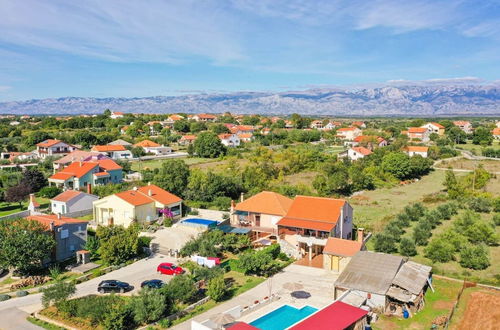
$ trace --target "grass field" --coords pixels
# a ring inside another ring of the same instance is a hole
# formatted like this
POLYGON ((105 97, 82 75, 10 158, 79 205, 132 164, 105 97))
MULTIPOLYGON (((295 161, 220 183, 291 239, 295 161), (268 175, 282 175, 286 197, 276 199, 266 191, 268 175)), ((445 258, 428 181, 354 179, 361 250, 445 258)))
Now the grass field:
MULTIPOLYGON (((156 160, 136 161, 132 162, 131 170, 135 171, 139 171, 142 169, 154 169, 159 168, 161 167, 163 162, 164 162, 169 159, 160 159, 156 160)), ((198 158, 194 157, 192 158, 178 158, 183 160, 186 164, 191 166, 196 164, 205 163, 215 162, 218 160, 216 159, 198 158)))
POLYGON ((481 165, 484 169, 490 172, 500 172, 500 160, 472 160, 463 158, 461 159, 457 159, 449 161, 445 160, 439 164, 439 167, 444 168, 452 167, 454 169, 458 169, 473 170, 481 165))
MULTIPOLYGON (((8 203, 4 202, 0 203, 0 217, 3 216, 10 215, 10 214, 26 210, 29 202, 27 201, 26 201, 21 203, 21 206, 19 206, 19 203, 8 203)), ((40 203, 40 207, 43 209, 48 207, 49 205, 49 200, 45 198, 36 197, 36 201, 40 203)))
MULTIPOLYGON (((457 149, 467 150, 468 151, 475 152, 476 155, 481 155, 481 152, 483 148, 479 145, 474 145, 471 140, 468 140, 466 144, 462 144, 456 145, 457 149)), ((494 140, 492 144, 492 146, 488 146, 488 148, 500 149, 500 141, 494 140)))
POLYGON ((432 324, 435 319, 444 315, 448 316, 453 307, 459 292, 462 286, 461 282, 447 280, 434 278, 433 283, 435 293, 428 289, 425 296, 425 305, 424 309, 417 313, 412 317, 407 319, 395 317, 382 316, 376 323, 372 324, 374 329, 431 329, 432 324))

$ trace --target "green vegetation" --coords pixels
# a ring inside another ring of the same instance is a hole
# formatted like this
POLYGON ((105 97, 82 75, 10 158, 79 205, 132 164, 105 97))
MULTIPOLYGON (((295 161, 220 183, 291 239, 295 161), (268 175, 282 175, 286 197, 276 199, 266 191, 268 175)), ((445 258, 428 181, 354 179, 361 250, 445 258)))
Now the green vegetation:
POLYGON ((27 319, 29 322, 35 325, 47 330, 64 330, 66 329, 41 320, 34 317, 29 316, 27 319))

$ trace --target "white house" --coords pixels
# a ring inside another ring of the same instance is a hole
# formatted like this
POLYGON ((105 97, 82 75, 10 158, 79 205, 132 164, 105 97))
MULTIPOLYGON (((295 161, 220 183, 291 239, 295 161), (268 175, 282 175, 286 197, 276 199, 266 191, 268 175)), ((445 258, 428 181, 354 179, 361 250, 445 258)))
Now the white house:
POLYGON ((155 155, 158 156, 164 155, 172 153, 172 148, 161 145, 150 140, 144 140, 133 145, 136 147, 141 147, 146 153, 150 153, 155 155))
POLYGON ((339 128, 336 133, 338 134, 336 135, 342 139, 352 141, 353 140, 357 137, 361 135, 362 131, 357 127, 349 127, 345 128, 339 128))
POLYGON ((241 142, 239 137, 235 134, 220 134, 218 136, 222 143, 224 145, 227 147, 235 147, 239 146, 241 142))
POLYGON ((96 145, 90 150, 93 152, 98 152, 107 156, 111 158, 112 159, 126 159, 133 158, 131 151, 126 149, 125 146, 121 145, 96 145))
POLYGON ((349 149, 347 153, 348 158, 353 161, 355 161, 371 154, 373 153, 369 149, 362 147, 354 147, 350 149, 349 149))
POLYGON ((428 128, 427 129, 431 135, 433 133, 440 135, 438 136, 441 136, 445 134, 445 127, 438 123, 434 122, 430 122, 420 127, 424 128, 428 128))
POLYGON ((458 127, 467 134, 472 134, 473 130, 472 125, 469 121, 454 121, 453 124, 457 127, 458 127))
POLYGON ((428 150, 429 148, 425 146, 408 146, 405 148, 405 152, 411 157, 417 155, 419 155, 425 158, 429 157, 428 156, 428 150))
POLYGON ((92 210, 93 208, 93 202, 99 199, 99 197, 94 195, 90 194, 90 189, 91 185, 88 185, 88 193, 81 192, 77 190, 67 190, 60 194, 50 200, 51 209, 52 213, 64 215, 65 214, 81 211, 92 210))
POLYGON ((37 144, 36 147, 37 147, 36 152, 39 158, 45 159, 46 157, 53 156, 64 156, 78 149, 74 146, 59 140, 49 139, 44 141, 37 144))
POLYGON ((110 118, 115 119, 119 118, 123 118, 124 117, 124 113, 123 112, 113 111, 110 116, 110 118))

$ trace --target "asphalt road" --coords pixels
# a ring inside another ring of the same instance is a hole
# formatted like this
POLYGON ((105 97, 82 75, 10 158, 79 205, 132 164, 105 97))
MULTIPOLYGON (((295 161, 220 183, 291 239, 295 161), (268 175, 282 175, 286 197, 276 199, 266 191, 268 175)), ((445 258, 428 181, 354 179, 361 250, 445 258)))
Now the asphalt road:
MULTIPOLYGON (((75 297, 85 296, 91 294, 97 294, 97 286, 102 280, 111 279, 119 280, 130 283, 135 288, 130 292, 125 295, 130 295, 139 291, 141 282, 150 279, 160 279, 167 282, 173 277, 156 273, 156 266, 162 262, 175 262, 174 258, 161 255, 154 255, 153 257, 140 260, 130 265, 104 275, 90 280, 77 285, 77 291, 75 297)), ((34 329, 35 326, 25 320, 29 313, 32 313, 42 308, 41 301, 41 294, 39 293, 19 298, 14 298, 0 303, 0 330, 34 329)))

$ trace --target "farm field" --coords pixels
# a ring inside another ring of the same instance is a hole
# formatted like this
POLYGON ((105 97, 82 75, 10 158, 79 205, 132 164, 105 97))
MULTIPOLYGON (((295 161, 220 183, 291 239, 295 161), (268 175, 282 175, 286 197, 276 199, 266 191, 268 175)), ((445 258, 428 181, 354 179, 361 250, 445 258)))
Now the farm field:
POLYGON ((497 327, 500 321, 500 291, 477 287, 465 289, 462 294, 456 310, 450 322, 449 329, 455 330, 464 329, 468 329, 472 330, 477 329, 493 329, 497 327))
POLYGON ((449 161, 445 160, 440 163, 438 167, 445 168, 451 167, 454 169, 472 170, 476 168, 480 165, 486 170, 490 172, 500 172, 500 160, 474 160, 462 158, 463 159, 457 159, 449 161))

